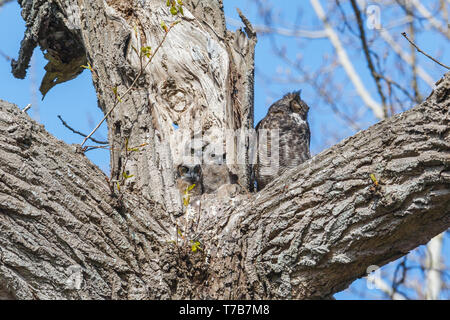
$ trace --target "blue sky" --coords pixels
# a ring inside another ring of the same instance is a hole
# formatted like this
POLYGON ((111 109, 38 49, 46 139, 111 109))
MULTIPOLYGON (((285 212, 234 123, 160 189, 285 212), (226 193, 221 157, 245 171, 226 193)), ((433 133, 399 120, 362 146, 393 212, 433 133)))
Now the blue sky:
MULTIPOLYGON (((41 95, 38 90, 44 71, 45 62, 41 50, 37 48, 33 57, 32 65, 25 80, 16 79, 12 76, 10 63, 0 55, 0 98, 23 107, 30 103, 34 104, 28 114, 45 126, 46 130, 67 143, 81 143, 82 137, 75 135, 64 127, 56 117, 60 115, 75 128, 82 132, 89 133, 101 119, 103 115, 97 105, 97 101, 90 74, 87 70, 73 80, 56 86, 47 95, 44 101, 41 101, 41 95)), ((288 92, 301 89, 303 99, 309 103, 317 101, 314 91, 306 85, 292 83, 267 85, 261 79, 263 74, 269 76, 288 73, 290 68, 274 56, 270 40, 266 37, 259 37, 256 49, 256 61, 257 75, 255 81, 255 125, 265 115, 270 104, 288 92)), ((0 51, 12 58, 17 57, 25 26, 20 14, 20 9, 16 1, 0 7, 0 51)), ((335 130, 337 139, 341 139, 355 133, 351 128, 347 127, 338 119, 332 115, 327 107, 317 103, 310 114, 312 136, 311 147, 314 154, 337 142, 332 139, 325 139, 320 135, 324 134, 324 129, 335 130)), ((305 57, 305 61, 312 69, 323 61, 323 52, 329 52, 331 56, 333 52, 328 40, 317 40, 305 46, 302 42, 294 38, 278 36, 276 38, 280 45, 284 45, 289 56, 294 57, 299 54, 305 57)), ((322 29, 308 1, 286 0, 273 9, 279 11, 280 21, 295 21, 298 16, 298 6, 302 11, 301 26, 309 26, 311 30, 322 29)), ((227 17, 239 19, 235 9, 238 6, 254 25, 264 23, 258 16, 256 8, 247 1, 224 0, 225 13, 227 17)), ((436 52, 443 61, 448 61, 449 43, 444 44, 431 37, 419 37, 418 41, 430 52, 436 52)), ((109 152, 105 150, 93 150, 86 155, 105 172, 109 172, 109 152)), ((359 52, 350 55, 363 79, 370 79, 366 65, 359 52)), ((444 71, 419 57, 437 80, 444 71)), ((346 76, 342 72, 342 84, 351 99, 355 99, 353 89, 346 76)), ((105 123, 93 137, 106 141, 107 129, 105 123)), ((357 298, 356 296, 346 292, 335 295, 339 299, 357 298)), ((365 288, 365 280, 358 280, 351 286, 357 289, 365 288)), ((367 114, 365 128, 374 123, 376 120, 371 114, 367 114)), ((374 82, 369 80, 364 83, 371 92, 375 92, 374 82)), ((419 83, 424 95, 428 95, 427 88, 423 83, 419 83)), ((229 25, 229 29, 235 31, 236 27, 229 25)), ((446 243, 447 252, 450 246, 446 243)), ((323 0, 322 5, 327 3, 323 0)), ((450 256, 449 251, 446 256, 450 256)))

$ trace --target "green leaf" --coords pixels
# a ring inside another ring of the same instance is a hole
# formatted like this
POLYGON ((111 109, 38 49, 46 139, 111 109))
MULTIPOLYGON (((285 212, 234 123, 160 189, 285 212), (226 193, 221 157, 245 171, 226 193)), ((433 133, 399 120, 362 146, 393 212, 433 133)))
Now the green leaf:
POLYGON ((165 32, 168 32, 168 28, 163 20, 162 22, 161 20, 161 26, 165 32))
POLYGON ((168 8, 171 4, 171 0, 167 0, 166 4, 168 8))
POLYGON ((378 182, 374 174, 370 174, 370 177, 373 182, 375 186, 378 186, 378 182))
POLYGON ((126 179, 131 178, 135 175, 129 175, 125 172, 123 172, 123 177, 126 179))
POLYGON ((193 184, 187 188, 187 191, 190 191, 195 188, 196 184, 193 184))
POLYGON ((188 207, 187 206, 189 205, 190 201, 190 196, 187 194, 183 196, 183 202, 184 206, 188 207))
POLYGON ((141 50, 141 54, 145 55, 148 59, 151 55, 151 47, 149 46, 145 46, 147 47, 142 47, 141 50))
POLYGON ((198 250, 202 250, 200 246, 200 242, 196 241, 195 242, 191 240, 192 246, 191 244, 191 248, 192 252, 197 252, 198 250))
POLYGON ((180 15, 184 15, 183 9, 181 5, 180 5, 178 9, 178 11, 182 14, 180 15))
POLYGON ((88 61, 87 66, 85 65, 81 65, 82 68, 90 70, 92 73, 93 70, 89 62, 88 61))
POLYGON ((118 89, 117 86, 116 86, 112 88, 113 93, 114 93, 116 98, 117 98, 119 102, 122 102, 122 100, 119 95, 118 93, 118 89))
POLYGON ((172 15, 176 15, 178 13, 178 9, 174 6, 173 5, 170 9, 170 11, 172 15))

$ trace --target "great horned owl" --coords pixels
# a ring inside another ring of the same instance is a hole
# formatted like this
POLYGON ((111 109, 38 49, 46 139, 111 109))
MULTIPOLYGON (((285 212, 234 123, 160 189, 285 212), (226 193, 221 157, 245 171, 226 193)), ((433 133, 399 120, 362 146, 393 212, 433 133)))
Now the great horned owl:
POLYGON ((215 151, 205 150, 203 160, 203 189, 204 193, 212 194, 217 192, 221 186, 231 184, 237 183, 237 176, 232 173, 226 161, 226 153, 220 154, 215 154, 215 151))
POLYGON ((256 131, 258 136, 258 148, 257 159, 255 167, 255 176, 258 190, 262 189, 271 181, 287 168, 298 166, 310 158, 310 131, 307 119, 309 107, 300 97, 300 91, 287 94, 281 99, 272 104, 268 111, 266 117, 261 120, 256 127, 256 131))
POLYGON ((185 195, 187 191, 191 195, 195 196, 200 195, 204 192, 203 191, 202 170, 200 165, 179 165, 177 168, 176 181, 177 187, 181 195, 185 195), (195 187, 191 188, 195 183, 195 187))

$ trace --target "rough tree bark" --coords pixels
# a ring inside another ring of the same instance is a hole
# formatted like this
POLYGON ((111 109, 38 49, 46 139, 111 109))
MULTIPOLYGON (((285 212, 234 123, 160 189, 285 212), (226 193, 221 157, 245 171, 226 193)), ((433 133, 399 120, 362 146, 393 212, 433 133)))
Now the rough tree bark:
MULTIPOLYGON (((135 88, 111 114, 108 120, 112 175, 118 178, 124 169, 134 175, 118 193, 103 173, 84 156, 80 146, 69 146, 54 138, 15 106, 0 102, 0 297, 24 299, 127 299, 222 298, 226 299, 261 298, 326 298, 348 286, 352 281, 364 275, 368 266, 387 264, 450 227, 450 141, 449 134, 450 74, 446 75, 428 99, 420 105, 357 134, 284 174, 257 194, 249 193, 229 198, 204 195, 199 206, 184 215, 179 193, 175 187, 171 138, 174 133, 173 122, 195 135, 197 129, 206 132, 210 129, 247 129, 253 127, 253 56, 256 37, 245 17, 246 31, 226 32, 221 0, 203 0, 186 4, 185 15, 172 31, 135 88), (130 145, 148 144, 128 158, 124 147, 126 139, 130 145), (190 240, 199 241, 201 249, 193 253, 190 240), (374 174, 381 182, 376 189, 369 175, 374 174), (194 121, 200 112, 201 118, 198 126, 194 121)), ((131 47, 154 46, 165 36, 159 21, 171 21, 164 1, 129 2, 117 1, 35 1, 19 1, 28 26, 18 60, 13 63, 13 74, 23 78, 33 49, 38 44, 50 53, 49 78, 55 82, 74 78, 81 70, 75 68, 81 60, 88 60, 95 70, 93 80, 102 112, 108 112, 116 99, 112 87, 117 86, 119 93, 126 90, 140 68, 131 47)), ((248 158, 234 170, 243 186, 250 185, 248 158)), ((246 140, 237 139, 236 143, 246 151, 246 140)))

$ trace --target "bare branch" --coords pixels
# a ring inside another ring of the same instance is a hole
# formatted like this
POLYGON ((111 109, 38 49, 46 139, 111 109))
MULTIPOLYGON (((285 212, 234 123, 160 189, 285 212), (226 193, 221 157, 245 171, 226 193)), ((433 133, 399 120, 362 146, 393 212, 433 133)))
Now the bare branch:
MULTIPOLYGON (((298 37, 315 39, 326 38, 327 36, 326 31, 322 30, 317 31, 311 30, 291 29, 279 27, 275 27, 263 25, 253 25, 254 30, 259 34, 276 34, 291 37, 298 37)), ((227 16, 227 22, 231 25, 236 27, 240 27, 243 25, 241 21, 227 16)))
POLYGON ((5 4, 14 0, 0 0, 0 7, 1 7, 5 4))
MULTIPOLYGON (((421 96, 419 90, 417 78, 418 78, 417 71, 417 58, 416 53, 413 46, 411 46, 412 68, 412 79, 411 84, 414 94, 414 99, 417 103, 421 101, 421 96)), ((409 31, 414 42, 416 32, 413 19, 410 20, 412 21, 408 24, 409 30, 409 31)), ((412 18, 413 17, 411 9, 409 4, 406 5, 407 11, 407 16, 412 18)))
POLYGON ((387 116, 387 111, 386 98, 383 92, 380 81, 380 77, 378 73, 375 69, 369 50, 364 29, 362 20, 361 13, 355 0, 351 0, 351 4, 356 17, 357 22, 359 30, 361 42, 367 63, 372 76, 375 81, 378 93, 382 101, 383 113, 385 119, 387 116))
POLYGON ((7 61, 12 61, 12 58, 6 54, 2 51, 0 49, 0 56, 4 57, 7 61))
POLYGON ((394 300, 406 300, 406 297, 400 293, 396 292, 394 292, 391 286, 387 284, 384 280, 379 277, 373 277, 372 281, 376 288, 380 290, 388 296, 390 297, 394 300))
POLYGON ((310 0, 315 12, 324 25, 324 27, 328 37, 335 48, 340 62, 354 86, 359 95, 367 106, 371 109, 375 116, 379 119, 384 119, 383 108, 375 101, 374 101, 369 92, 368 92, 358 74, 354 68, 344 48, 341 43, 337 34, 333 29, 327 19, 324 11, 321 5, 319 0, 310 0))
POLYGON ((406 38, 410 44, 416 48, 418 52, 422 53, 424 55, 433 61, 445 68, 450 70, 450 67, 449 67, 438 61, 423 51, 407 37, 406 32, 402 32, 402 36, 406 38))
MULTIPOLYGON (((411 66, 413 66, 413 59, 410 54, 406 53, 402 48, 393 38, 387 29, 383 29, 379 30, 381 36, 397 54, 400 58, 406 62, 411 66)), ((430 88, 434 88, 435 84, 434 86, 435 80, 420 66, 417 67, 417 72, 420 77, 427 83, 430 88)))
POLYGON ((439 20, 435 18, 421 2, 417 0, 410 0, 411 2, 421 15, 426 18, 429 23, 435 28, 441 32, 442 34, 448 38, 450 38, 450 29, 446 26, 442 24, 439 20))
MULTIPOLYGON (((69 125, 64 121, 60 115, 56 116, 59 118, 63 125, 74 133, 84 137, 87 137, 87 135, 76 130, 69 125)), ((108 142, 106 141, 100 141, 95 139, 91 137, 89 137, 90 140, 96 143, 101 144, 108 144, 108 142)))
POLYGON ((440 234, 432 239, 427 246, 427 253, 426 288, 426 299, 431 300, 435 300, 439 299, 439 295, 441 291, 442 286, 441 271, 442 267, 441 266, 442 251, 443 241, 443 234, 440 234))
POLYGON ((32 104, 27 104, 22 110, 22 112, 26 112, 31 108, 32 104))

